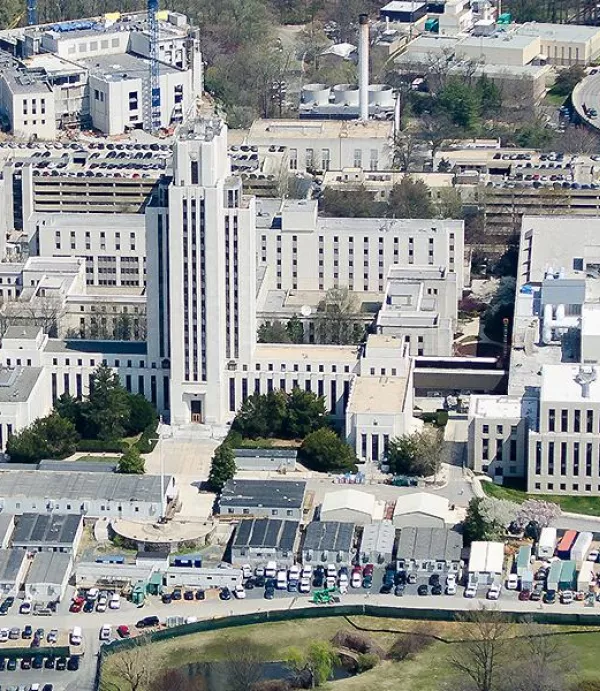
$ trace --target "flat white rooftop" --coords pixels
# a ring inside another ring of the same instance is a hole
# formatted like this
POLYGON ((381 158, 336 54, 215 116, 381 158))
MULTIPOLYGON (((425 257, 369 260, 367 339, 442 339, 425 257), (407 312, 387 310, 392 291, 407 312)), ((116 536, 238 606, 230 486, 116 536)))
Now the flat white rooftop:
POLYGON ((258 344, 255 351, 255 360, 279 362, 301 362, 306 361, 314 363, 323 362, 332 362, 355 363, 358 356, 358 348, 354 346, 297 345, 279 344, 258 344))
POLYGON ((600 370, 587 366, 565 364, 559 365, 548 365, 543 368, 541 391, 540 397, 542 401, 573 402, 585 404, 587 402, 600 402, 600 370), (584 396, 584 391, 588 391, 590 395, 584 396))
POLYGON ((357 121, 317 120, 293 120, 255 120, 248 133, 248 141, 252 143, 255 139, 271 139, 276 140, 304 138, 336 138, 340 137, 349 138, 388 138, 392 136, 393 123, 386 121, 371 120, 367 122, 357 121))
POLYGON ((380 377, 360 376, 355 379, 351 392, 347 411, 352 414, 369 413, 383 414, 388 413, 399 413, 403 411, 408 378, 402 377, 380 377))

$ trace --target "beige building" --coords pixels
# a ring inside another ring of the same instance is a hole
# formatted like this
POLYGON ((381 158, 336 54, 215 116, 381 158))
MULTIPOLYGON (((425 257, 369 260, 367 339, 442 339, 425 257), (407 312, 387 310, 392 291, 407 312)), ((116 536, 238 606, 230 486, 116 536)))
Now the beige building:
POLYGON ((597 58, 600 52, 600 27, 584 26, 577 24, 555 24, 531 22, 516 27, 515 34, 524 37, 539 37, 540 45, 540 53, 549 63, 559 66, 568 66, 576 64, 587 65, 597 58))

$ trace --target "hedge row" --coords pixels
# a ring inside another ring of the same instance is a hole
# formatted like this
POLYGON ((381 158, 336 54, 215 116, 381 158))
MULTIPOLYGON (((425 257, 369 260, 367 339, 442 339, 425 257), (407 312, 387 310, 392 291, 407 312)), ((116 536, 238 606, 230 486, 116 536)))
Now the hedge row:
POLYGON ((77 444, 77 450, 80 452, 105 452, 123 454, 128 449, 128 444, 120 440, 111 440, 107 441, 101 440, 90 440, 82 439, 77 444))

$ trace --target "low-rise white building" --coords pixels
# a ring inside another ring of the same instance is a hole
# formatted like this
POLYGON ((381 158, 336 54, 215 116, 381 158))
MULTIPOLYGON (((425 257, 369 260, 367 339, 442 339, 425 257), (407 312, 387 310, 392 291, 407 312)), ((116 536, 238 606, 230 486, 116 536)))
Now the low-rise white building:
POLYGON ((73 559, 72 555, 60 552, 41 551, 34 555, 25 583, 25 598, 33 602, 61 601, 64 596, 67 588, 73 565, 73 559))
POLYGON ((504 543, 500 542, 480 541, 474 541, 471 545, 468 567, 468 583, 478 586, 484 586, 501 583, 504 567, 504 543))
POLYGON ((383 517, 385 502, 378 501, 374 494, 350 488, 346 488, 325 493, 319 512, 319 520, 324 521, 334 521, 352 523, 356 525, 368 525, 375 521, 380 521, 383 517))
POLYGON ((442 528, 457 523, 456 517, 450 509, 448 500, 444 497, 436 494, 421 492, 416 492, 408 494, 403 494, 397 499, 393 515, 393 523, 396 528, 416 527, 421 528, 442 528))
POLYGON ((0 549, 0 592, 4 597, 9 596, 15 597, 21 589, 26 574, 29 567, 29 560, 26 553, 22 550, 9 548, 11 549, 0 549))

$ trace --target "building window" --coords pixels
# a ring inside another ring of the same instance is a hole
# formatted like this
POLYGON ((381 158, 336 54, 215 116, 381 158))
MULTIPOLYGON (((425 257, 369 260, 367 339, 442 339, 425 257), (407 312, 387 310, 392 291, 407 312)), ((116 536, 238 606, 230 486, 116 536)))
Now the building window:
POLYGON ((561 411, 561 432, 568 432, 568 410, 564 409, 562 410, 561 411))
POLYGON ((548 412, 548 429, 551 433, 555 431, 555 410, 551 408, 548 412))

